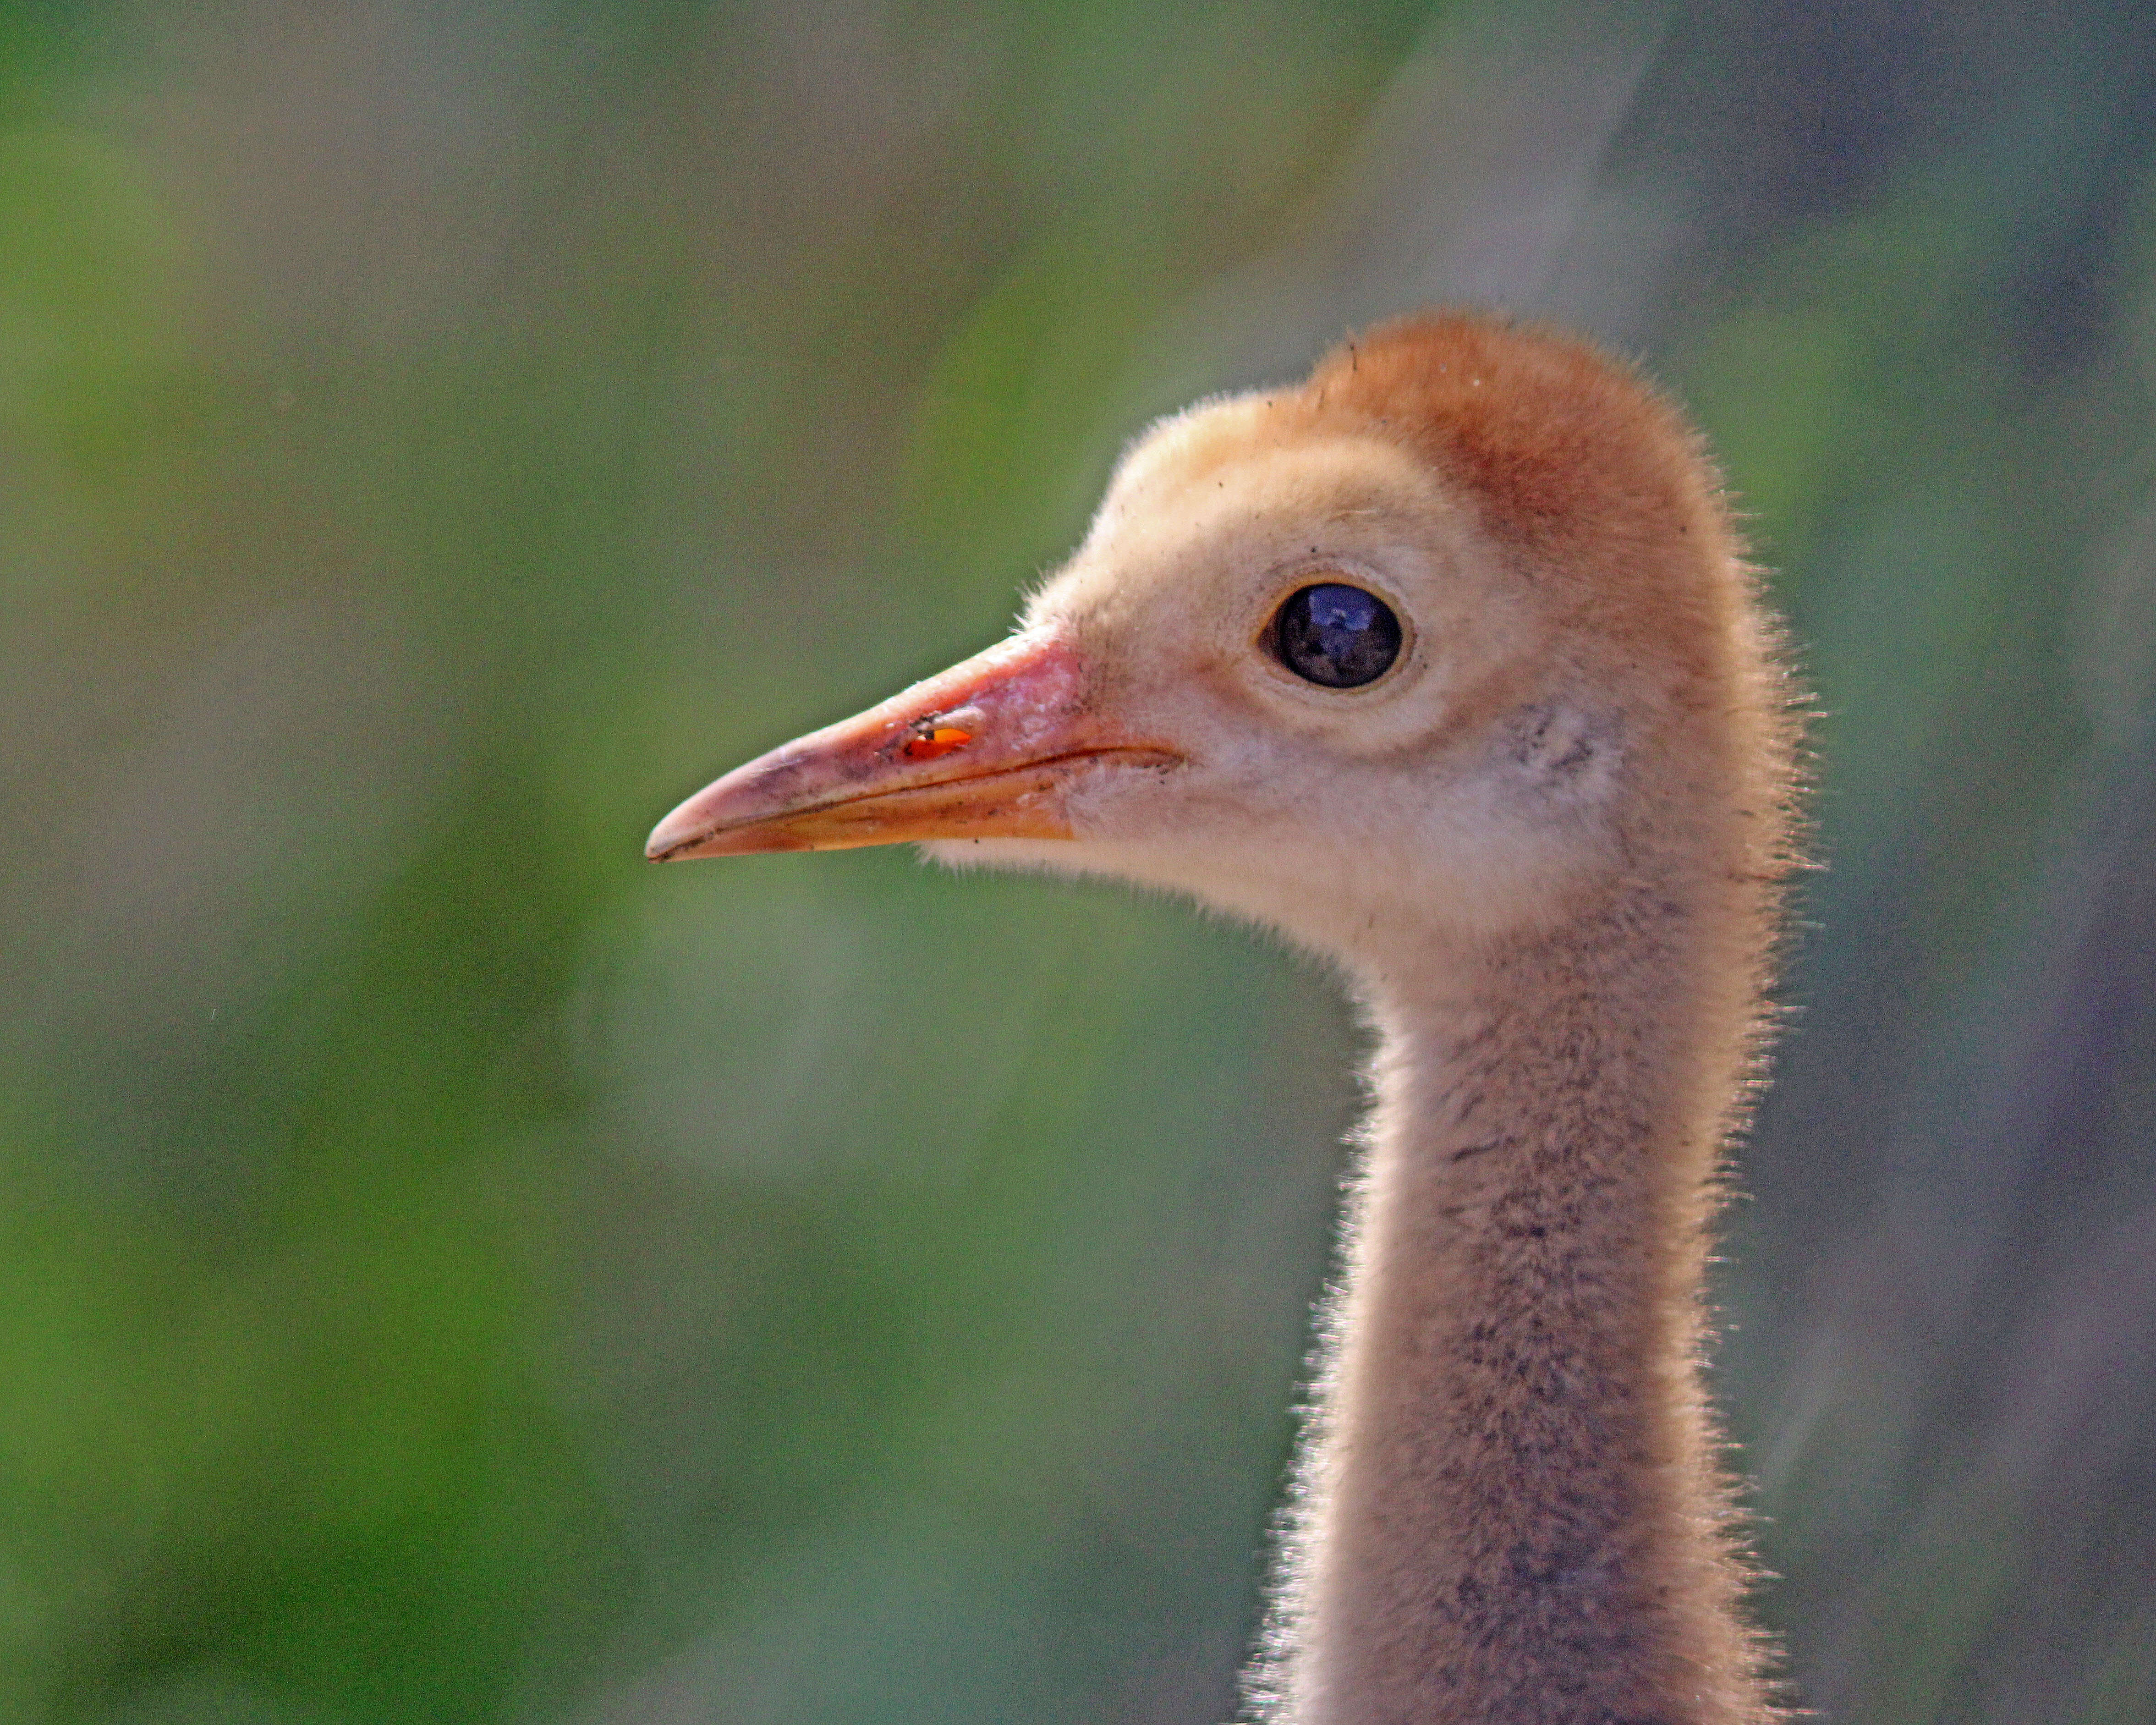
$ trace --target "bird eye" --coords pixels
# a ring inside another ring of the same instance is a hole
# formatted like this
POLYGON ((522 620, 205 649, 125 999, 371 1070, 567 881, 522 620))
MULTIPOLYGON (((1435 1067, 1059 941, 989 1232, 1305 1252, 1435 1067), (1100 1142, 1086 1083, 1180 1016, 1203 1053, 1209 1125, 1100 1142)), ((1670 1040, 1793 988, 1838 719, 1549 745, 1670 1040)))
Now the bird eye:
POLYGON ((1396 660, 1404 637, 1398 618, 1383 601, 1364 589, 1344 584, 1328 583, 1303 588, 1290 596, 1276 614, 1269 635, 1275 654, 1289 670, 1308 681, 1327 687, 1348 688, 1368 684, 1382 675, 1396 660))

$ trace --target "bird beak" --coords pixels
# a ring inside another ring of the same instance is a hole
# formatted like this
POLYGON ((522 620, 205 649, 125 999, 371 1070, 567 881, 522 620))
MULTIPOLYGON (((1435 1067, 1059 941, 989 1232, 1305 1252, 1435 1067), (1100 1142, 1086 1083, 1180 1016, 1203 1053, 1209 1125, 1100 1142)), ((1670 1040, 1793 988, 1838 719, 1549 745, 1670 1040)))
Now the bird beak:
POLYGON ((832 850, 927 839, 988 838, 1068 839, 1075 837, 1065 805, 1071 787, 1106 763, 1166 768, 1180 763, 1173 750, 1124 735, 1091 710, 1085 659, 1060 634, 1042 629, 1016 636, 855 716, 794 741, 727 774, 680 804, 651 834, 645 855, 654 861, 788 850, 832 850))

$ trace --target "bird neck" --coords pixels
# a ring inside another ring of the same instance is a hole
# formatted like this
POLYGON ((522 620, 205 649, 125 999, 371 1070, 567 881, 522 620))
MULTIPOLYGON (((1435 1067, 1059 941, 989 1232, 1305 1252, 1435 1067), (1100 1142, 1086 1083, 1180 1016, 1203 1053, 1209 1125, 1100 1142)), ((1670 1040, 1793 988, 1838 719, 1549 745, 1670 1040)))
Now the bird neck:
POLYGON ((1436 1721, 1727 1725, 1768 1718, 1756 1643, 1738 1613, 1744 1577, 1700 1378, 1701 1289, 1717 1160, 1748 1056, 1755 952, 1712 950, 1732 922, 1664 883, 1633 880, 1553 932, 1438 948, 1435 962, 1370 980, 1378 1099, 1331 1334, 1337 1342, 1306 1458, 1286 1710, 1296 1725, 1431 1725, 1436 1721))

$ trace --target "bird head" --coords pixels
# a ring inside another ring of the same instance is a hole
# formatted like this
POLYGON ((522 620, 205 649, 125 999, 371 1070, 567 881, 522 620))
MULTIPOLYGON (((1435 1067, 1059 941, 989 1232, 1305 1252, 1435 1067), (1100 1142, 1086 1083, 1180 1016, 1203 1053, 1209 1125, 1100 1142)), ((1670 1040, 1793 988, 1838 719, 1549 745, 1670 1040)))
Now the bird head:
POLYGON ((1453 316, 1395 325, 1332 356, 1298 388, 1216 400, 1160 423, 1126 453, 1081 547, 1033 598, 1012 638, 858 716, 790 743, 718 780, 667 816, 649 841, 654 860, 921 840, 942 860, 1109 875, 1186 893, 1340 957, 1371 963, 1412 927, 1486 934, 1555 916, 1583 886, 1623 867, 1629 832, 1676 776, 1709 770, 1712 733, 1686 721, 1715 706, 1724 661, 1713 640, 1743 610, 1717 588, 1717 567, 1738 567, 1712 477, 1677 417, 1627 372, 1575 341, 1453 316))

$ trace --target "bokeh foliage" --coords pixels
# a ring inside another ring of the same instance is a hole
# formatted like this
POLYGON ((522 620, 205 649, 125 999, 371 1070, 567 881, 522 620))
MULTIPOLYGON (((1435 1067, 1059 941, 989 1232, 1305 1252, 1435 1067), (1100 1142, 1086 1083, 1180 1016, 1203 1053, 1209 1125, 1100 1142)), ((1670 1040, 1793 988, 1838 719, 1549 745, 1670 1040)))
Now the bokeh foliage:
POLYGON ((2146 1721, 2156 1709, 2156 1025, 2150 677, 2156 651, 2156 14, 2082 0, 2033 16, 1965 5, 679 4, 18 4, 0 11, 0 1715, 40 1725, 261 1722, 1214 1719, 1229 1710, 1353 1093, 1354 1030, 1320 976, 1237 932, 1118 893, 932 874, 879 852, 649 871, 636 858, 650 820, 711 773, 993 639, 1024 584, 1070 543, 1122 438, 1193 395, 1289 373, 1353 321, 1454 296, 1567 318, 1636 353, 1697 407, 1743 498, 1819 699, 1820 855, 1789 993, 1798 1009, 1734 1214, 1722 1378, 1759 1489, 1776 1622, 1806 1700, 1867 1721, 2146 1721))

